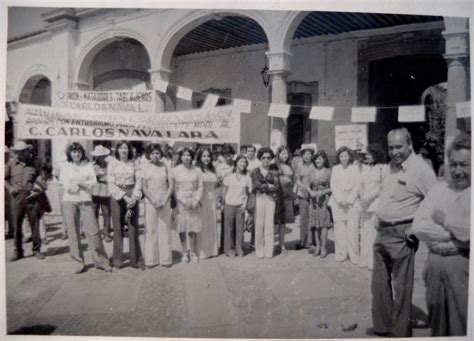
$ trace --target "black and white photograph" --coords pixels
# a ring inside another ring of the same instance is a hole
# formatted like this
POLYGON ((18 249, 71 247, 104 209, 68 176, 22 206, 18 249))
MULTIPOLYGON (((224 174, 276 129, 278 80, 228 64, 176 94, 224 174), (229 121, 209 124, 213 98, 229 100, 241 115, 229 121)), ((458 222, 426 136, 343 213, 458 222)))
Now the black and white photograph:
POLYGON ((4 170, 3 237, 0 243, 0 339, 15 340, 48 339, 61 336, 94 337, 248 339, 335 339, 433 337, 473 337, 473 297, 469 293, 471 209, 471 83, 470 48, 474 42, 470 29, 474 3, 464 0, 276 1, 28 1, 11 0, 0 3, 0 94, 3 98, 4 170))

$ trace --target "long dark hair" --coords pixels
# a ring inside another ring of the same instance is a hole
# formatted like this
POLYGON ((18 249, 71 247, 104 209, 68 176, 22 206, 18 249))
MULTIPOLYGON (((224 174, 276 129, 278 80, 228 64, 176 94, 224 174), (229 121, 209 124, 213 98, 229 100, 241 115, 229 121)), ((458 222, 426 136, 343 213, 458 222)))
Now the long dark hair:
POLYGON ((330 167, 328 158, 327 154, 324 150, 320 150, 314 154, 312 158, 312 162, 316 168, 315 161, 316 159, 320 157, 323 158, 324 162, 323 167, 328 168, 330 167))
POLYGON ((239 155, 234 162, 233 173, 235 173, 237 169, 237 165, 240 160, 243 159, 246 161, 246 166, 242 173, 242 174, 246 175, 247 173, 248 161, 246 157, 242 155, 239 155))
POLYGON ((150 154, 154 151, 158 151, 163 159, 164 155, 160 145, 156 143, 152 143, 146 147, 145 151, 145 155, 147 160, 150 160, 150 154))
POLYGON ((79 143, 77 142, 73 142, 67 147, 66 151, 67 161, 71 163, 73 162, 71 155, 72 152, 78 150, 82 152, 81 161, 81 162, 86 161, 88 161, 84 147, 79 143))
POLYGON ((353 152, 349 147, 345 146, 342 146, 337 150, 336 155, 336 164, 340 164, 340 158, 339 160, 340 155, 344 152, 347 152, 349 157, 348 165, 353 164, 355 157, 353 152))
POLYGON ((287 165, 290 165, 291 163, 291 154, 289 148, 285 145, 280 145, 277 149, 275 155, 274 161, 276 164, 280 164, 283 163, 287 165), (286 162, 282 162, 281 158, 280 160, 280 155, 283 151, 287 151, 288 154, 288 158, 286 162))
POLYGON ((179 149, 178 155, 178 159, 176 163, 176 167, 177 166, 183 163, 181 159, 185 152, 188 152, 190 155, 192 160, 194 160, 195 154, 194 150, 193 149, 188 147, 185 147, 180 150, 179 149))
POLYGON ((212 154, 211 150, 207 147, 203 147, 199 149, 196 156, 196 166, 200 167, 203 172, 205 170, 205 166, 204 165, 201 161, 202 155, 203 157, 204 152, 208 152, 211 160, 207 167, 211 172, 216 173, 215 168, 213 164, 212 154))
POLYGON ((121 161, 119 153, 119 149, 123 144, 127 145, 128 149, 128 159, 130 162, 133 158, 133 147, 129 142, 124 140, 120 142, 116 145, 115 156, 117 160, 121 161))

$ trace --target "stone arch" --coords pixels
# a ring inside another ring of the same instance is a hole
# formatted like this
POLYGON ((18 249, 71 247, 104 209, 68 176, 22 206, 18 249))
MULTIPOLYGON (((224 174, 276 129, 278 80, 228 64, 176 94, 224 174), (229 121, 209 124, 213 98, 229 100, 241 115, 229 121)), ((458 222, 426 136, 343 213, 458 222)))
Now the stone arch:
POLYGON ((15 91, 15 99, 20 102, 24 103, 28 103, 30 101, 33 91, 38 83, 41 79, 46 78, 50 83, 52 89, 53 87, 52 76, 50 71, 45 65, 41 64, 34 64, 26 71, 19 82, 15 91))
POLYGON ((276 33, 272 40, 273 40, 274 44, 273 48, 277 51, 290 51, 294 35, 298 27, 303 20, 310 12, 299 12, 293 11, 288 13, 282 24, 279 29, 276 33))
POLYGON ((130 38, 139 42, 144 48, 147 54, 151 66, 150 52, 149 47, 150 45, 144 37, 139 33, 135 31, 127 29, 116 28, 113 30, 109 30, 99 33, 91 40, 86 45, 78 56, 75 65, 79 65, 76 72, 75 81, 75 85, 79 88, 89 87, 88 80, 88 74, 95 56, 105 47, 116 39, 119 38, 130 38))
POLYGON ((190 13, 186 12, 182 17, 175 21, 164 36, 155 53, 152 61, 153 65, 152 69, 157 70, 163 69, 165 70, 169 70, 173 53, 176 47, 182 38, 193 29, 210 20, 214 19, 212 15, 234 15, 247 17, 257 22, 263 30, 267 37, 268 42, 270 47, 271 43, 269 38, 270 24, 267 18, 258 11, 249 11, 228 9, 216 10, 211 11, 207 10, 201 10, 190 13))

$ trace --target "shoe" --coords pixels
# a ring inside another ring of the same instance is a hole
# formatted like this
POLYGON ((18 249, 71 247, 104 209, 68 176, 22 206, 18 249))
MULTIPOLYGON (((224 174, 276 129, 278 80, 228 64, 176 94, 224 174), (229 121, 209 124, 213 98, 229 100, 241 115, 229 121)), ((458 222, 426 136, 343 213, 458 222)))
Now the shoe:
POLYGON ((181 262, 184 263, 189 263, 189 254, 187 252, 183 252, 183 254, 181 256, 181 262))
POLYGON ((327 249, 326 247, 322 247, 321 250, 320 257, 322 258, 326 258, 327 254, 327 249))
POLYGON ((308 250, 309 255, 310 254, 314 254, 316 252, 317 248, 314 246, 310 246, 308 250))
POLYGON ((23 258, 24 258, 23 254, 15 254, 11 259, 10 257, 10 262, 14 262, 23 258))
POLYGON ((25 238, 23 242, 23 243, 27 243, 32 242, 32 237, 27 237, 29 238, 25 238))
POLYGON ((315 257, 319 256, 321 251, 321 248, 320 247, 316 247, 314 252, 313 255, 315 257))
POLYGON ((123 262, 121 261, 113 261, 112 263, 115 268, 119 269, 123 267, 123 262))
POLYGON ((45 245, 49 245, 49 242, 47 238, 43 238, 42 243, 45 245))
POLYGON ((284 245, 279 249, 281 250, 281 254, 288 254, 288 251, 284 245))
POLYGON ((68 235, 67 234, 63 234, 61 238, 61 240, 67 240, 68 239, 68 235))
POLYGON ((45 257, 41 252, 37 251, 35 251, 33 255, 35 255, 33 256, 40 260, 44 260, 45 258, 45 257))
POLYGON ((295 250, 302 250, 303 248, 304 247, 300 244, 296 244, 295 246, 295 250))
POLYGON ((190 256, 192 262, 195 263, 199 263, 199 257, 194 253, 193 252, 190 256))
POLYGON ((226 254, 227 257, 234 258, 235 256, 235 252, 236 251, 232 250, 230 252, 226 254))
POLYGON ((105 272, 113 272, 112 266, 111 268, 109 265, 104 265, 106 266, 96 266, 97 269, 102 270, 105 272))
POLYGON ((142 270, 140 271, 145 271, 146 269, 146 267, 144 263, 143 262, 139 262, 137 265, 133 266, 130 267, 134 268, 142 270))
POLYGON ((112 242, 112 239, 110 235, 106 235, 104 239, 105 241, 105 242, 109 243, 112 242))
POLYGON ((78 266, 74 268, 73 273, 75 274, 79 274, 85 271, 85 269, 84 265, 78 265, 78 266))

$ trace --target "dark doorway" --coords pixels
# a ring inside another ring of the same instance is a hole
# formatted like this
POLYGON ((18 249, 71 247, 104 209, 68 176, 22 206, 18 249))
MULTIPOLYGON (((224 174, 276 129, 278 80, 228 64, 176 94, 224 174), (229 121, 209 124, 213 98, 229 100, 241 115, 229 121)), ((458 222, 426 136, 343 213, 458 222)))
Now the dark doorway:
POLYGON ((288 93, 288 104, 291 104, 290 114, 288 118, 287 131, 287 138, 289 150, 293 153, 296 149, 300 148, 303 143, 309 143, 311 140, 311 122, 309 118, 309 113, 312 101, 311 94, 305 93, 288 93))
POLYGON ((417 153, 425 140, 425 135, 428 130, 428 122, 403 123, 398 121, 398 105, 416 105, 420 104, 421 95, 429 86, 447 81, 447 69, 446 62, 441 55, 411 55, 378 60, 370 62, 369 79, 370 94, 369 105, 377 107, 377 121, 369 124, 369 142, 378 143, 387 148, 386 135, 392 129, 404 126, 411 132, 414 148, 417 153))

